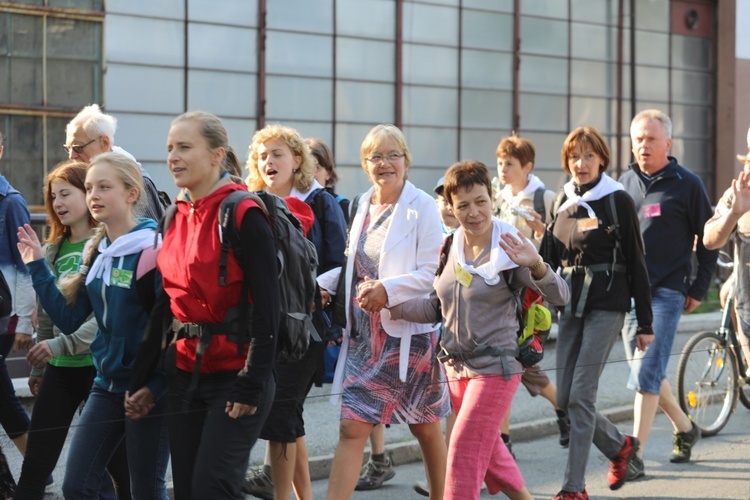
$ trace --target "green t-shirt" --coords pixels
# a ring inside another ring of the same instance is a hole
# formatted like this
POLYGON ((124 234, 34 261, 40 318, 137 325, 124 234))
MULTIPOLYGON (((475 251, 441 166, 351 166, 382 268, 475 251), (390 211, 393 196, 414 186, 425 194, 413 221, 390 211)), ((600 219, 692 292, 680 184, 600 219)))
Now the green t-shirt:
MULTIPOLYGON (((83 251, 86 240, 76 243, 72 243, 65 239, 61 244, 54 265, 54 271, 58 281, 69 274, 78 272, 82 259, 83 251)), ((58 367, 84 367, 93 365, 93 356, 89 353, 84 354, 72 355, 62 355, 49 360, 49 364, 58 367)))

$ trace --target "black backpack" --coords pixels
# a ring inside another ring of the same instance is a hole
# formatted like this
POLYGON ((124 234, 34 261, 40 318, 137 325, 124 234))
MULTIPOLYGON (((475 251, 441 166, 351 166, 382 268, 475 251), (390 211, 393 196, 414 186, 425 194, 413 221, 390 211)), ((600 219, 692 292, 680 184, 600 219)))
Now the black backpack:
MULTIPOLYGON (((318 260, 314 244, 304 236, 301 224, 291 212, 283 199, 266 192, 234 191, 223 200, 219 208, 218 219, 222 232, 222 242, 218 277, 220 286, 226 286, 227 262, 230 248, 239 263, 243 262, 242 256, 243 246, 235 218, 237 204, 246 199, 252 199, 264 212, 270 221, 276 249, 279 271, 281 315, 279 326, 276 362, 284 363, 298 361, 305 355, 312 339, 319 342, 320 338, 311 321, 311 316, 317 290, 316 276, 318 260)), ((229 310, 220 328, 229 330, 227 338, 238 345, 238 353, 244 353, 244 348, 250 339, 249 325, 253 306, 245 301, 240 301, 240 305, 229 310)), ((170 205, 159 225, 159 234, 165 234, 177 209, 177 205, 170 205)), ((248 296, 250 270, 243 267, 243 281, 241 297, 248 296)))

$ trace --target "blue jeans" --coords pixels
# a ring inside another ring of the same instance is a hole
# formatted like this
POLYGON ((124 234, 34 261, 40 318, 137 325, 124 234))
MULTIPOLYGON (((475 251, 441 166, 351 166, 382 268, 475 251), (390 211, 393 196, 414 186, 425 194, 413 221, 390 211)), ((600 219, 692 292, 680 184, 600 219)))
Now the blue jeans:
POLYGON ((623 340, 626 354, 631 371, 627 387, 642 393, 659 395, 662 381, 665 379, 667 366, 672 353, 672 349, 677 328, 683 311, 686 298, 682 292, 666 288, 658 287, 652 289, 652 302, 654 339, 644 352, 637 350, 635 340, 637 324, 633 310, 627 315, 623 332, 623 340))
POLYGON ((87 401, 69 450, 63 487, 65 499, 98 499, 101 483, 109 478, 106 472, 106 466, 122 439, 125 438, 131 481, 132 499, 167 499, 165 477, 169 456, 168 438, 166 420, 163 416, 166 398, 162 398, 146 417, 136 420, 124 417, 124 394, 109 393, 95 385, 87 401))

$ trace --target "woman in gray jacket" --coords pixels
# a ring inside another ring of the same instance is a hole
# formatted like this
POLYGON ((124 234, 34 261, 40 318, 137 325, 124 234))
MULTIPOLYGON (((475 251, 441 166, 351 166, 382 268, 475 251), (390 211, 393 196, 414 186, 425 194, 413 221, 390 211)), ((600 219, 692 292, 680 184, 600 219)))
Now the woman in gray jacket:
POLYGON ((519 470, 502 439, 499 428, 519 385, 523 368, 517 360, 519 323, 516 313, 517 302, 507 280, 512 280, 515 287, 534 287, 551 305, 564 305, 568 299, 568 290, 563 280, 546 265, 532 242, 525 238, 512 226, 492 217, 492 189, 488 168, 479 161, 462 161, 451 166, 445 175, 444 194, 460 224, 447 251, 441 253, 441 268, 434 282, 434 290, 428 299, 414 299, 390 308, 391 318, 418 322, 443 321, 440 361, 445 364, 451 400, 456 417, 449 448, 444 499, 477 498, 483 481, 492 495, 502 492, 512 499, 531 499, 519 470))

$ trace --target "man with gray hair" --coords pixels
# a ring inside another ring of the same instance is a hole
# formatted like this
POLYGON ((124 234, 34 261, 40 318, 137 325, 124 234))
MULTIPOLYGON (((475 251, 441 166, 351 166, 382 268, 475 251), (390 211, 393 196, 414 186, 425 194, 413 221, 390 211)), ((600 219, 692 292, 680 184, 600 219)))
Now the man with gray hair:
POLYGON ((145 192, 136 207, 136 217, 147 217, 159 221, 163 214, 164 210, 159 198, 159 193, 153 181, 149 175, 130 153, 114 145, 114 136, 117 124, 116 117, 103 113, 96 103, 83 108, 66 126, 66 142, 64 147, 71 160, 77 160, 89 163, 93 157, 105 152, 113 152, 123 154, 137 162, 144 180, 145 192))
POLYGON ((642 352, 635 348, 637 325, 631 313, 627 316, 623 332, 625 348, 631 370, 628 387, 637 390, 634 405, 634 434, 642 446, 629 462, 626 480, 632 480, 644 475, 642 452, 648 438, 658 405, 669 418, 674 428, 672 462, 685 462, 690 459, 692 446, 700 437, 700 431, 681 409, 665 376, 679 320, 683 312, 691 312, 700 304, 708 289, 716 267, 717 251, 707 250, 702 242, 705 222, 712 216, 712 208, 702 182, 698 176, 678 163, 677 159, 668 155, 672 142, 672 124, 670 118, 660 110, 646 110, 637 114, 631 124, 632 151, 636 161, 619 180, 634 200, 646 251, 645 257, 651 286, 654 341, 642 352), (692 282, 692 253, 695 246, 698 264, 697 276, 692 282))

